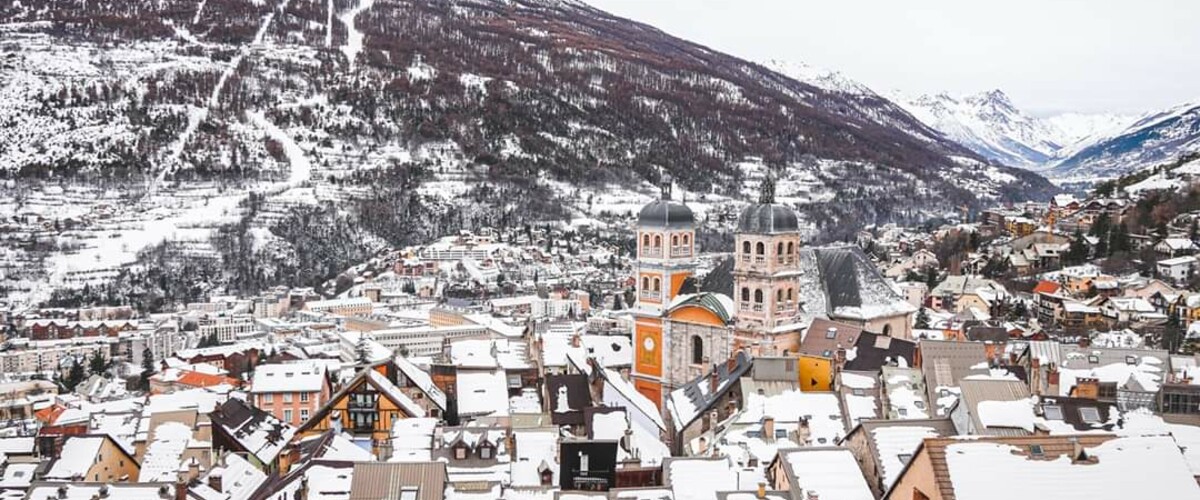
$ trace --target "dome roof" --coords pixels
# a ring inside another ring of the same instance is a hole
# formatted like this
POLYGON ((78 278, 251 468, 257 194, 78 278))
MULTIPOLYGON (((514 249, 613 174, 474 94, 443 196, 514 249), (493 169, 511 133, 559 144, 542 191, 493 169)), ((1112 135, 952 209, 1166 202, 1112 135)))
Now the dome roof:
POLYGON ((650 203, 641 210, 638 221, 639 227, 648 227, 673 229, 694 227, 694 216, 691 210, 684 204, 661 199, 650 203))
POLYGON ((763 234, 775 234, 799 231, 798 217, 794 210, 784 205, 775 203, 760 203, 749 206, 739 215, 738 233, 763 234))

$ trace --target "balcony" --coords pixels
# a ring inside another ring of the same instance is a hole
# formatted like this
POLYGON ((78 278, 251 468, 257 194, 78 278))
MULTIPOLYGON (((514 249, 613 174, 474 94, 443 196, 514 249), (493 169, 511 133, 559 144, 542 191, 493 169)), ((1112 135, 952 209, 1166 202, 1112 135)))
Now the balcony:
POLYGON ((663 254, 662 247, 646 247, 641 250, 640 256, 647 258, 661 258, 663 254))
POLYGON ((753 262, 756 264, 765 264, 766 262, 766 257, 762 255, 756 255, 753 262))
POLYGON ((670 252, 670 257, 675 258, 690 257, 692 254, 690 247, 673 247, 670 252))

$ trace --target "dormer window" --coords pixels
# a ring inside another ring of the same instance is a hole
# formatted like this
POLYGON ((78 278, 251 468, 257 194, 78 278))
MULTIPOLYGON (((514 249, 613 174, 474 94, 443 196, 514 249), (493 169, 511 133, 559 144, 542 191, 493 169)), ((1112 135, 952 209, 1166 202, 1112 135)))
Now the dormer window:
POLYGON ((454 453, 455 459, 460 460, 465 460, 467 457, 467 452, 468 452, 467 448, 464 444, 460 444, 454 448, 454 453))

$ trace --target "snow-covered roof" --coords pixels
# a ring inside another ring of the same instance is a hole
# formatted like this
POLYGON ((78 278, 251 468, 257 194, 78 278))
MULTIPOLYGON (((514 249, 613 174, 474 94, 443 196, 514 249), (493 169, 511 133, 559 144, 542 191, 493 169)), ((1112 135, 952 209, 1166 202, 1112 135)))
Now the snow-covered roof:
POLYGON ((458 414, 466 416, 507 416, 509 412, 508 389, 504 370, 460 370, 457 375, 456 384, 458 399, 458 414))
POLYGON ((138 476, 138 482, 173 482, 177 480, 180 471, 185 468, 182 456, 192 442, 192 429, 182 423, 174 422, 165 422, 154 428, 154 437, 147 447, 138 476))
POLYGON ((670 486, 676 500, 716 500, 716 491, 733 491, 738 489, 738 481, 737 472, 731 465, 727 459, 687 458, 671 458, 666 460, 664 471, 666 484, 670 486))
POLYGON ((526 345, 523 341, 506 339, 464 339, 452 343, 450 347, 450 357, 453 365, 463 368, 484 368, 525 369, 531 367, 528 356, 526 345))
POLYGON ((403 356, 396 356, 393 360, 395 365, 406 378, 424 392, 428 398, 434 402, 440 408, 445 410, 447 402, 445 393, 434 384, 430 375, 426 372, 414 364, 407 358, 403 356))
POLYGON ((325 364, 319 363, 296 362, 298 363, 272 364, 259 365, 255 368, 250 392, 255 394, 268 393, 277 393, 320 392, 325 384, 325 364))
POLYGON ((44 477, 48 480, 55 480, 70 481, 84 478, 92 465, 96 462, 96 458, 102 448, 105 438, 101 436, 75 436, 67 438, 62 447, 59 458, 55 461, 44 477))
POLYGON ((780 451, 781 458, 787 462, 790 472, 795 477, 793 487, 808 492, 814 493, 822 499, 835 500, 874 500, 874 496, 867 484, 855 458, 849 449, 839 448, 815 448, 780 451))
POLYGON ((896 481, 909 460, 914 456, 917 449, 925 438, 942 437, 940 433, 932 426, 916 425, 882 425, 871 428, 869 437, 873 440, 878 457, 883 489, 885 492, 896 481))
POLYGON ((1043 498, 1091 500, 1098 498, 1200 498, 1200 487, 1195 480, 1175 441, 1168 437, 1127 437, 1114 439, 1086 449, 1086 454, 1096 460, 1079 463, 1066 456, 1050 459, 1029 458, 1029 450, 1017 445, 991 441, 966 441, 947 445, 945 451, 946 468, 957 500, 976 500, 1010 498, 1043 498))

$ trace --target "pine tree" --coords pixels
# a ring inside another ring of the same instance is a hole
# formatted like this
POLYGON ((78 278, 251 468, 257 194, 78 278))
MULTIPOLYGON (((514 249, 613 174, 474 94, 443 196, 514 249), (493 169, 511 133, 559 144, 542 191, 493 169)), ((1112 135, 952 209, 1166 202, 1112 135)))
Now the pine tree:
POLYGON ((1173 353, 1177 348, 1183 336, 1182 328, 1179 316, 1177 310, 1173 310, 1170 314, 1163 333, 1162 341, 1160 347, 1173 353))
POLYGON ((153 357, 153 353, 150 348, 146 347, 142 354, 142 371, 139 378, 139 387, 144 391, 149 389, 149 379, 155 372, 155 363, 153 357))
POLYGON ((930 319, 926 309, 923 307, 921 307, 916 317, 914 327, 918 329, 929 329, 930 325, 930 319))
POLYGON ((1069 263, 1078 264, 1084 262, 1087 258, 1088 250, 1083 238, 1083 234, 1077 229, 1072 237, 1066 257, 1066 259, 1069 263))
POLYGON ((107 361, 103 355, 99 350, 94 351, 89 363, 89 372, 93 375, 102 375, 107 367, 107 361))
POLYGON ((69 391, 73 391, 83 380, 86 374, 83 366, 78 359, 73 359, 71 368, 69 370, 67 377, 64 381, 64 387, 69 391))

